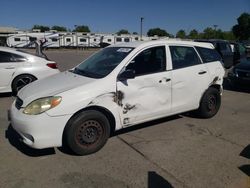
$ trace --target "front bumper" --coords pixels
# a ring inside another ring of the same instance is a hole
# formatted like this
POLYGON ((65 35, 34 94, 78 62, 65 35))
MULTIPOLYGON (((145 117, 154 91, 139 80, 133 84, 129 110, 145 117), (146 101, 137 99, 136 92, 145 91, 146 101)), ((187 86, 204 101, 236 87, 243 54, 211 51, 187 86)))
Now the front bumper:
POLYGON ((69 119, 70 119, 71 115, 66 115, 53 117, 48 115, 46 112, 38 115, 27 115, 22 113, 23 109, 22 107, 19 111, 15 106, 15 102, 14 102, 11 107, 11 108, 8 112, 8 118, 11 124, 11 125, 18 133, 22 138, 24 143, 33 148, 40 149, 52 147, 57 147, 62 146, 62 140, 64 128, 69 119))

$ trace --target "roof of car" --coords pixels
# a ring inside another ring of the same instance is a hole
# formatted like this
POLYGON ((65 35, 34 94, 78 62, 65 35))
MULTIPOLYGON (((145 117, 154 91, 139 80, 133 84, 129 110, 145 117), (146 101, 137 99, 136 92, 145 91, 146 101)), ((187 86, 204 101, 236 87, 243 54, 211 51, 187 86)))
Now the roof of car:
POLYGON ((115 44, 108 47, 129 47, 134 48, 141 47, 145 47, 153 45, 161 44, 172 45, 185 45, 196 46, 208 48, 214 48, 214 46, 210 43, 199 42, 189 41, 180 40, 172 39, 163 39, 165 40, 160 40, 144 41, 140 41, 125 43, 123 43, 115 44))
POLYGON ((12 52, 17 50, 15 48, 5 47, 0 46, 0 50, 7 51, 12 51, 12 52))

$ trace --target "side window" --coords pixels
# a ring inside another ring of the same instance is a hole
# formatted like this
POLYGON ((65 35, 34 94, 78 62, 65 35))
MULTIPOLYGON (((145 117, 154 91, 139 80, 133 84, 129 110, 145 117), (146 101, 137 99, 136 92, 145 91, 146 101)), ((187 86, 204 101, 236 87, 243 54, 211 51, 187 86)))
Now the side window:
POLYGON ((232 52, 232 51, 229 44, 227 43, 220 42, 219 44, 218 42, 218 44, 220 51, 225 52, 232 52))
POLYGON ((13 61, 12 54, 7 52, 0 51, 0 63, 12 62, 13 61))
POLYGON ((26 58, 22 56, 15 54, 7 52, 0 51, 0 63, 15 62, 22 62, 26 61, 26 58))
POLYGON ((26 58, 20 55, 16 54, 12 54, 12 58, 14 62, 22 62, 26 61, 26 58))
POLYGON ((206 48, 200 47, 196 47, 196 48, 200 55, 204 63, 206 63, 216 61, 221 61, 222 58, 221 57, 217 51, 213 49, 206 48))
POLYGON ((116 38, 116 42, 122 42, 122 38, 118 37, 120 38, 116 38))
POLYGON ((143 51, 134 58, 127 67, 127 69, 131 69, 135 70, 136 76, 159 72, 167 70, 166 69, 166 55, 165 46, 158 46, 160 47, 155 47, 147 49, 143 51))
POLYGON ((196 52, 193 47, 175 46, 169 46, 170 50, 172 59, 172 63, 173 69, 176 69, 183 68, 196 65, 201 64, 201 62, 196 52))

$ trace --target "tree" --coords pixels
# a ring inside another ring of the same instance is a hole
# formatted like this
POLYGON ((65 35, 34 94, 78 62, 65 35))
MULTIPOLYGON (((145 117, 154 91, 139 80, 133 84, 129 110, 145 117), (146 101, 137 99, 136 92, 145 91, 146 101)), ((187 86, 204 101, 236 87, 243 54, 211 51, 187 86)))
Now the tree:
POLYGON ((147 33, 148 36, 155 36, 156 35, 160 37, 165 36, 170 37, 170 34, 165 30, 158 28, 151 28, 153 29, 149 29, 149 31, 147 33))
POLYGON ((179 30, 176 35, 176 38, 181 38, 182 39, 186 38, 186 32, 183 30, 179 30))
POLYGON ((238 24, 234 25, 232 29, 233 32, 237 39, 242 40, 246 40, 250 39, 250 14, 246 13, 242 13, 240 16, 237 20, 238 24))
POLYGON ((199 34, 197 30, 193 29, 194 30, 191 30, 188 36, 188 38, 193 39, 198 39, 199 38, 199 34))
POLYGON ((80 26, 76 25, 74 30, 72 31, 75 32, 90 32, 90 30, 88 26, 84 25, 78 25, 80 26))
POLYGON ((204 30, 202 36, 202 38, 207 39, 215 39, 216 37, 216 30, 212 29, 214 28, 208 27, 205 29, 204 30))
POLYGON ((133 35, 138 35, 138 33, 137 32, 133 32, 133 35))
POLYGON ((56 26, 52 26, 51 29, 53 30, 65 32, 67 31, 67 28, 62 26, 60 26, 54 25, 56 26))
POLYGON ((235 36, 232 31, 227 31, 229 32, 223 32, 223 35, 225 40, 229 40, 232 41, 236 39, 235 36))
POLYGON ((119 30, 116 34, 118 35, 125 34, 130 34, 128 30, 124 29, 119 30))
POLYGON ((49 31, 50 29, 50 27, 48 26, 38 25, 34 25, 32 29, 32 30, 37 29, 38 29, 42 32, 49 31))

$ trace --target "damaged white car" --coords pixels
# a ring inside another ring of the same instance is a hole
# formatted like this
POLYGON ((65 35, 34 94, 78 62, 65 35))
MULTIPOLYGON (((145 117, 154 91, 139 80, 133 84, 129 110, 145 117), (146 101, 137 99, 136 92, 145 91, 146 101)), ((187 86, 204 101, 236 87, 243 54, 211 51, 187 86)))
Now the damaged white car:
POLYGON ((209 118, 215 115, 220 107, 224 69, 221 63, 221 58, 211 44, 194 42, 167 40, 158 40, 160 41, 138 42, 114 45, 104 48, 73 69, 30 84, 20 91, 9 112, 9 119, 14 129, 21 135, 24 143, 34 148, 40 148, 57 147, 66 144, 77 154, 84 155, 95 152, 102 148, 113 131, 152 120, 189 111, 195 111, 200 117, 209 118))

